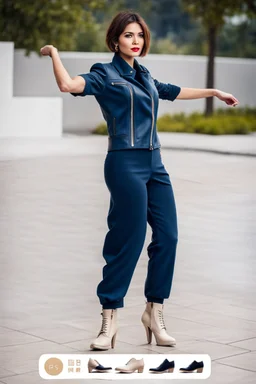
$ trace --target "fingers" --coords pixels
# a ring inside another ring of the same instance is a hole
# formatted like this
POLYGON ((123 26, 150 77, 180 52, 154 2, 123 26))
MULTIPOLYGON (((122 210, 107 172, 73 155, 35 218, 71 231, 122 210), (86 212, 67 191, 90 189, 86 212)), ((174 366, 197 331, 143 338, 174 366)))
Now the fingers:
POLYGON ((235 107, 235 106, 239 104, 239 101, 234 97, 233 96, 231 105, 235 107))
POLYGON ((42 55, 46 55, 44 56, 50 55, 50 53, 52 45, 46 45, 44 46, 40 49, 41 56, 42 55))
POLYGON ((45 50, 45 46, 40 49, 40 54, 42 55, 46 55, 45 50))
POLYGON ((239 104, 239 102, 237 98, 235 98, 232 94, 232 100, 235 105, 239 104))
POLYGON ((227 105, 234 106, 234 107, 239 104, 238 98, 237 100, 233 95, 230 95, 230 97, 226 98, 225 101, 227 105))
POLYGON ((238 99, 231 94, 225 93, 226 92, 221 92, 220 96, 219 94, 219 99, 225 102, 227 105, 234 106, 234 107, 238 105, 239 103, 238 99))

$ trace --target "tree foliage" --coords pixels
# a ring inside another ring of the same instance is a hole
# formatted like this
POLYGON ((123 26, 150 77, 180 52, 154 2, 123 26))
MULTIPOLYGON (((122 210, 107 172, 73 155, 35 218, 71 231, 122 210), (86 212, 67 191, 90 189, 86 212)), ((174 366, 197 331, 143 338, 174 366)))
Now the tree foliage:
MULTIPOLYGON (((227 0, 222 0, 213 2, 201 0, 189 1, 181 0, 52 0, 0 0, 0 41, 15 41, 15 48, 25 48, 27 52, 34 51, 38 52, 40 47, 45 44, 53 44, 61 50, 96 51, 108 51, 105 42, 105 34, 111 20, 119 10, 133 10, 141 14, 145 19, 150 28, 152 37, 150 53, 195 54, 207 54, 207 36, 205 27, 208 21, 202 22, 208 14, 202 6, 208 6, 214 17, 210 17, 211 22, 217 18, 217 13, 216 9, 221 10, 224 3, 227 4, 227 0), (187 10, 181 6, 186 3, 187 10)), ((225 22, 224 28, 219 27, 217 41, 216 54, 224 56, 256 57, 255 21, 247 19, 240 25, 234 25, 225 17, 232 14, 226 10, 221 15, 221 23, 225 22)), ((234 5, 238 12, 253 12, 253 4, 255 0, 249 1, 246 7, 238 0, 233 0, 234 5)))
POLYGON ((223 26, 227 17, 240 14, 247 14, 249 18, 255 16, 256 8, 256 0, 223 0, 219 1, 197 0, 183 0, 184 8, 195 17, 200 19, 205 27, 205 28, 214 27, 219 28, 223 26))
POLYGON ((71 50, 76 48, 76 37, 78 32, 84 30, 87 24, 92 22, 92 12, 97 9, 104 7, 106 2, 105 0, 40 0, 33 1, 14 0, 0 0, 0 40, 5 41, 15 41, 15 48, 25 48, 27 53, 34 50, 38 52, 41 46, 47 44, 52 44, 56 46, 61 50, 71 50))
MULTIPOLYGON (((207 71, 206 88, 214 88, 214 61, 217 50, 217 37, 221 28, 225 23, 226 18, 231 16, 245 14, 249 17, 255 16, 256 8, 256 0, 223 0, 219 1, 199 0, 183 0, 184 8, 196 18, 198 18, 201 22, 206 31, 208 40, 208 56, 207 71)), ((206 103, 205 114, 209 116, 213 114, 213 98, 207 98, 206 103)))

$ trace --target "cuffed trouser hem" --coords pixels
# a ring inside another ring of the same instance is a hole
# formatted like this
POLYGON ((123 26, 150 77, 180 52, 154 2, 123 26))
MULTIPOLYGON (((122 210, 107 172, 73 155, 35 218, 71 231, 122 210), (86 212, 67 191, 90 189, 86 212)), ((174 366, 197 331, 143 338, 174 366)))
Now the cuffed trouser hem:
POLYGON ((153 302, 157 303, 162 304, 164 303, 164 299, 152 297, 147 297, 147 302, 153 302))
POLYGON ((119 301, 104 303, 105 304, 100 303, 102 304, 102 308, 105 309, 115 309, 124 307, 124 302, 123 300, 119 300, 119 301))

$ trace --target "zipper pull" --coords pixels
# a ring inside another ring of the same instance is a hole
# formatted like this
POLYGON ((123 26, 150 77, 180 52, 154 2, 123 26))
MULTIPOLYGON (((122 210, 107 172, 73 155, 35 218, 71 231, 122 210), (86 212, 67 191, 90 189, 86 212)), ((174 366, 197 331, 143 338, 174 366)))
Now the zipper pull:
POLYGON ((152 151, 154 149, 152 145, 150 145, 149 150, 152 151))

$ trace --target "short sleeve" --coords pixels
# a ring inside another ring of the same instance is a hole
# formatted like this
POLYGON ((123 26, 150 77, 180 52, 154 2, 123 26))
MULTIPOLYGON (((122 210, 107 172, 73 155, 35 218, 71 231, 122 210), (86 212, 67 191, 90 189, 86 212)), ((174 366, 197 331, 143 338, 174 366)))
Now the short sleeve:
POLYGON ((101 94, 104 90, 106 82, 106 72, 102 63, 95 63, 90 69, 90 73, 82 74, 78 75, 81 76, 85 79, 85 87, 82 93, 70 93, 74 96, 80 96, 93 95, 97 96, 101 94))
POLYGON ((155 79, 153 79, 156 87, 158 91, 159 97, 161 99, 173 101, 176 99, 180 92, 181 88, 178 86, 168 83, 162 83, 160 82, 155 79))

